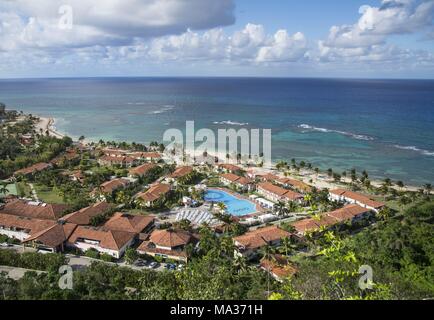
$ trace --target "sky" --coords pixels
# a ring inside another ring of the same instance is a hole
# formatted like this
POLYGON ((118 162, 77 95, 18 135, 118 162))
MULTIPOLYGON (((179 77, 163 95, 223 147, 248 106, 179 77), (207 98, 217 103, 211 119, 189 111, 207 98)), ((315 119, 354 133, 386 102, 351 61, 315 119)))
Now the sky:
POLYGON ((339 77, 362 78, 434 78, 434 0, 185 0, 0 0, 0 78, 130 76, 244 76, 267 77, 339 77))

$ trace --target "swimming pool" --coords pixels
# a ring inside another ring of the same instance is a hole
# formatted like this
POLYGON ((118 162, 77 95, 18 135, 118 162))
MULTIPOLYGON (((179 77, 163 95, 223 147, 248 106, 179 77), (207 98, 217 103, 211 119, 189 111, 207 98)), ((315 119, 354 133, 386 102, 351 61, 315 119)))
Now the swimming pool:
POLYGON ((257 212, 256 205, 248 200, 243 200, 236 197, 227 192, 220 190, 211 189, 207 191, 204 197, 204 201, 213 202, 224 203, 227 208, 227 212, 235 216, 243 216, 255 213, 257 212))

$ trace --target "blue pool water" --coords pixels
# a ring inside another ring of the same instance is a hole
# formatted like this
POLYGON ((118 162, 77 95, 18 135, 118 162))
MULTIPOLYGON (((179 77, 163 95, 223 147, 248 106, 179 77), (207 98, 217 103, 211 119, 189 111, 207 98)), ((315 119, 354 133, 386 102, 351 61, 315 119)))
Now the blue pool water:
POLYGON ((204 199, 205 201, 223 203, 227 206, 227 212, 235 216, 243 216, 251 214, 257 212, 255 204, 249 201, 239 199, 226 192, 219 190, 210 190, 206 192, 204 199))

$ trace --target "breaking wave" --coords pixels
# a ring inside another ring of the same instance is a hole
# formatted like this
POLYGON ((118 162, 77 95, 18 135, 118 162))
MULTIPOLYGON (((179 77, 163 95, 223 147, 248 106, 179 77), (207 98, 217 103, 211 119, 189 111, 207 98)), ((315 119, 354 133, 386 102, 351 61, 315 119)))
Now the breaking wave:
POLYGON ((156 115, 168 112, 174 109, 175 107, 176 106, 168 105, 166 106, 164 106, 161 108, 160 109, 149 112, 149 114, 156 115))
POLYGON ((394 145, 394 147, 403 150, 405 150, 417 152, 424 155, 429 156, 434 156, 434 151, 432 151, 421 149, 415 146, 410 146, 394 145))
POLYGON ((219 121, 213 122, 215 125, 229 125, 240 126, 244 126, 249 125, 249 123, 245 123, 237 122, 229 120, 227 121, 223 121, 217 122, 219 121))
POLYGON ((315 127, 307 124, 302 124, 298 126, 298 127, 302 129, 310 131, 314 131, 326 133, 336 133, 347 136, 351 137, 358 140, 371 141, 375 140, 374 138, 366 135, 357 134, 349 132, 336 130, 328 129, 319 127, 315 127))

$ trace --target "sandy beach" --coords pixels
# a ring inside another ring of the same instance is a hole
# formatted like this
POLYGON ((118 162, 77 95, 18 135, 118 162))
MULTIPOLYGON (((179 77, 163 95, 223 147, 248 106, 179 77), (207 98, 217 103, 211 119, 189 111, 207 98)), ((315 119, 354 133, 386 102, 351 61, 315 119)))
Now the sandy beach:
POLYGON ((42 131, 44 133, 48 132, 49 135, 57 138, 61 139, 66 135, 64 135, 60 133, 55 130, 54 125, 55 121, 54 118, 43 117, 39 117, 39 121, 35 126, 37 132, 41 132, 42 131))

